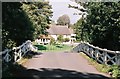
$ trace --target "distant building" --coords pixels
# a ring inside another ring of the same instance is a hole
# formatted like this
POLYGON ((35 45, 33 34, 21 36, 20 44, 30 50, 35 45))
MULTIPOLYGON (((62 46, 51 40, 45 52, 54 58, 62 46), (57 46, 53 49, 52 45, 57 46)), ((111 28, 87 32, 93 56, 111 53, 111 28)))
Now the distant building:
POLYGON ((51 36, 49 35, 41 35, 38 37, 39 38, 34 41, 37 42, 39 44, 49 44, 50 42, 51 36))
POLYGON ((72 43, 76 40, 75 38, 76 34, 74 34, 73 29, 69 28, 68 27, 68 26, 54 25, 50 25, 50 27, 48 30, 47 28, 48 36, 43 35, 43 37, 39 37, 39 39, 37 39, 37 43, 38 42, 41 44, 49 44, 50 43, 50 39, 53 38, 54 38, 55 41, 57 41, 58 36, 61 35, 62 35, 64 39, 67 38, 70 40, 67 42, 63 42, 65 43, 69 43, 67 44, 72 43))

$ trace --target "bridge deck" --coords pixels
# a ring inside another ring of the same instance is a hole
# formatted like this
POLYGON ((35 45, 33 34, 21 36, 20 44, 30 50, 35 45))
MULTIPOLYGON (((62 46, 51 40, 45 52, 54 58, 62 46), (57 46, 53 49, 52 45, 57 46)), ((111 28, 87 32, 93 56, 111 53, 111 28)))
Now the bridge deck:
POLYGON ((107 79, 108 75, 98 72, 93 66, 89 64, 87 60, 78 53, 42 53, 42 54, 34 56, 33 58, 29 60, 25 63, 23 64, 24 66, 25 67, 31 72, 33 76, 38 77, 79 77, 83 79, 94 79, 92 78, 99 79, 107 79))

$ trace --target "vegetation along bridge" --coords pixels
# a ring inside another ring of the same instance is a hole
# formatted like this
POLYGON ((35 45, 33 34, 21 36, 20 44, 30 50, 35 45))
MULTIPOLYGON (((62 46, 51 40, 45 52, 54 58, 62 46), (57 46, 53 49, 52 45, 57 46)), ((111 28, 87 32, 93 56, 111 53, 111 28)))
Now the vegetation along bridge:
MULTIPOLYGON (((94 67, 83 57, 78 53, 76 52, 83 52, 100 63, 108 65, 117 64, 115 65, 120 65, 120 52, 118 51, 111 51, 106 49, 102 49, 89 44, 90 43, 82 42, 71 51, 69 52, 50 53, 40 53, 30 52, 33 51, 37 51, 37 48, 33 46, 31 41, 28 40, 20 46, 19 47, 15 47, 12 49, 6 49, 5 51, 1 52, 2 57, 3 61, 3 62, 10 63, 10 62, 14 63, 14 64, 19 62, 23 57, 27 57, 26 56, 31 54, 34 55, 33 57, 23 64, 21 65, 19 64, 16 66, 20 67, 16 70, 15 76, 18 77, 29 77, 33 79, 38 79, 41 77, 79 77, 83 79, 109 79, 110 77, 109 75, 102 73, 98 72, 95 67, 94 67)), ((3 72, 5 70, 4 68, 3 72)))

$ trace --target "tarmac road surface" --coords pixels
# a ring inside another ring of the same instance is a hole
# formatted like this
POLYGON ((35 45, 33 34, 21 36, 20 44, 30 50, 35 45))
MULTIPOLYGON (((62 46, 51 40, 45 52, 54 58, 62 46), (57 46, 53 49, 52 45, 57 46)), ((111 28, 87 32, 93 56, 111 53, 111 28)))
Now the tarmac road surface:
POLYGON ((22 65, 27 68, 30 73, 29 77, 30 76, 31 76, 36 79, 39 79, 41 77, 50 77, 48 78, 53 77, 79 77, 81 79, 109 79, 109 75, 102 73, 98 72, 93 66, 89 64, 87 60, 78 53, 70 53, 60 52, 56 53, 51 52, 47 53, 43 53, 39 55, 35 55, 32 59, 30 59, 25 63, 22 65))

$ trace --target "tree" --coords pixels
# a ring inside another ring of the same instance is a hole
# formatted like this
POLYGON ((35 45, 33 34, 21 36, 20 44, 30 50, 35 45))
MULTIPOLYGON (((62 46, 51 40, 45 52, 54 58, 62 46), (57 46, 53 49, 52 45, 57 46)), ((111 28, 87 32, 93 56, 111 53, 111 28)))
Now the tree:
MULTIPOLYGON (((93 44, 94 45, 104 48, 110 49, 113 50, 120 50, 119 45, 120 47, 120 40, 119 42, 120 38, 120 16, 119 18, 120 14, 120 2, 116 3, 117 2, 101 2, 103 3, 99 2, 96 3, 92 2, 88 2, 90 3, 85 4, 87 3, 82 3, 83 7, 86 8, 88 14, 89 14, 82 24, 78 27, 82 28, 82 33, 80 33, 84 35, 81 35, 84 41, 87 41, 93 44)), ((81 10, 80 8, 79 10, 81 10)))
POLYGON ((57 24, 60 25, 69 25, 70 24, 70 20, 69 16, 65 14, 65 15, 60 16, 57 21, 57 24))
POLYGON ((68 38, 64 38, 64 40, 63 38, 64 42, 69 42, 71 40, 68 38))
POLYGON ((6 48, 12 48, 13 46, 17 46, 21 44, 27 40, 32 40, 32 41, 36 38, 37 38, 38 35, 42 34, 46 34, 46 29, 48 25, 50 22, 50 17, 52 16, 51 7, 48 2, 31 2, 23 3, 17 2, 11 3, 13 2, 9 3, 6 2, 2 4, 2 15, 3 13, 2 19, 3 17, 2 24, 2 49, 4 50, 6 48))
POLYGON ((63 42, 64 40, 62 35, 59 35, 57 39, 59 42, 63 42))
POLYGON ((74 28, 73 28, 75 32, 76 36, 76 40, 79 41, 83 40, 82 39, 82 27, 83 19, 79 19, 74 25, 74 28))
POLYGON ((51 6, 50 4, 49 6, 49 2, 34 2, 32 3, 23 3, 23 6, 22 7, 24 11, 25 11, 28 16, 30 20, 31 22, 32 20, 33 26, 35 29, 34 36, 34 40, 36 38, 41 34, 46 34, 47 32, 46 33, 46 28, 48 28, 48 24, 50 24, 50 20, 51 22, 50 17, 52 17, 52 13, 53 13, 51 10, 52 7, 51 6))
POLYGON ((51 38, 50 41, 50 45, 55 45, 56 43, 55 39, 53 38, 51 38))
POLYGON ((24 41, 30 39, 28 40, 32 40, 33 39, 33 35, 34 29, 32 26, 32 24, 29 20, 29 19, 24 12, 21 7, 23 5, 20 3, 8 3, 6 2, 2 4, 2 15, 3 13, 2 19, 3 17, 2 24, 2 28, 3 26, 2 31, 2 46, 3 50, 5 48, 12 48, 12 47, 20 44, 24 42, 24 41))

